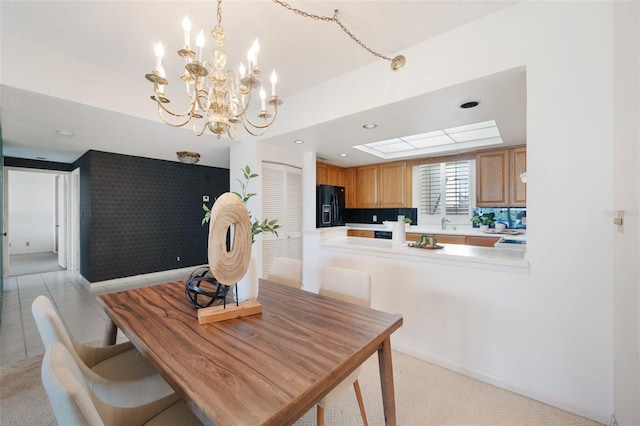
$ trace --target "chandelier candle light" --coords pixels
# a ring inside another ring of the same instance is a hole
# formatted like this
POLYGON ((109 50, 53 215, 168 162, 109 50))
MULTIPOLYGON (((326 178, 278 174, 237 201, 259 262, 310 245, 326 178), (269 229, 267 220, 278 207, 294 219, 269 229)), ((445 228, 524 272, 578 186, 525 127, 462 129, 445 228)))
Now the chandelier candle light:
POLYGON ((162 63, 164 48, 160 42, 155 47, 156 63, 154 71, 144 76, 154 84, 154 95, 150 98, 157 103, 159 115, 163 122, 174 127, 182 127, 193 121, 195 134, 201 136, 208 129, 219 138, 225 133, 233 139, 235 135, 237 123, 241 123, 245 130, 253 136, 261 136, 276 119, 278 106, 282 104, 276 93, 277 76, 274 69, 271 75, 271 97, 266 100, 266 93, 259 80, 262 73, 258 65, 259 42, 255 40, 247 56, 247 68, 241 63, 237 70, 232 68, 225 70, 227 55, 223 48, 223 44, 227 36, 221 25, 222 17, 221 0, 217 0, 217 24, 211 32, 216 44, 211 51, 213 62, 202 61, 202 53, 205 42, 204 34, 201 30, 196 39, 197 52, 190 47, 191 23, 186 16, 183 21, 184 39, 184 47, 176 53, 185 60, 185 73, 179 77, 186 83, 186 91, 190 100, 188 109, 182 113, 171 112, 166 106, 170 101, 165 95, 165 85, 169 84, 162 63), (261 101, 261 108, 257 116, 260 120, 254 122, 247 116, 254 89, 258 91, 261 101), (267 104, 271 107, 272 113, 267 112, 267 104), (167 114, 174 118, 168 120, 167 114))

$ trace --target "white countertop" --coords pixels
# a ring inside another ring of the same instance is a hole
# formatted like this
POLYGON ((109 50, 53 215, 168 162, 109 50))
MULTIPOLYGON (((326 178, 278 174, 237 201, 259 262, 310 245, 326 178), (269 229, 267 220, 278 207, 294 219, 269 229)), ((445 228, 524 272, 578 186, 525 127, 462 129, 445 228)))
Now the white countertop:
POLYGON ((455 244, 438 244, 444 248, 438 249, 429 249, 410 247, 406 244, 398 245, 394 244, 392 240, 384 239, 350 237, 334 232, 325 235, 319 244, 326 249, 343 251, 348 253, 373 255, 410 261, 447 263, 465 267, 495 268, 528 273, 529 267, 525 251, 455 244))

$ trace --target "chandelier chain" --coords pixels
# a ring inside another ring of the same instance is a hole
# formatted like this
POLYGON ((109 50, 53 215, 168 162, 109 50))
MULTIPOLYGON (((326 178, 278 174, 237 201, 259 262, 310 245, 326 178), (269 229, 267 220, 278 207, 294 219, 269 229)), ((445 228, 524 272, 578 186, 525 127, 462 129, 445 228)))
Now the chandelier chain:
POLYGON ((375 56, 388 61, 392 61, 394 59, 383 55, 371 49, 353 34, 338 18, 338 8, 334 12, 334 16, 332 17, 311 14, 300 9, 294 8, 289 4, 281 0, 273 0, 274 2, 299 15, 305 17, 327 22, 334 22, 355 42, 363 48, 375 56))
POLYGON ((218 0, 217 3, 217 24, 216 29, 221 28, 222 17, 222 13, 221 4, 222 0, 218 0))

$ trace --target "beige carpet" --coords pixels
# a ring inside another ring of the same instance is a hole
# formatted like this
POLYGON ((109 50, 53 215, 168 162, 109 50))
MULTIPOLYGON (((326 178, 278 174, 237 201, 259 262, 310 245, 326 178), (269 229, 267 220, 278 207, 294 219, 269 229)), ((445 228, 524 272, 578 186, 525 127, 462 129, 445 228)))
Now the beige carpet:
MULTIPOLYGON (((395 352, 393 356, 397 417, 397 424, 405 426, 448 425, 533 425, 537 426, 558 425, 584 425, 594 426, 598 423, 461 375, 405 355, 395 352)), ((0 426, 25 425, 45 425, 56 424, 45 393, 40 382, 40 369, 41 357, 36 357, 2 368, 0 380, 0 426)), ((376 355, 364 364, 360 380, 369 422, 372 426, 384 424, 377 360, 376 355)), ((354 392, 349 389, 342 398, 334 402, 325 412, 325 425, 360 425, 361 421, 354 392)), ((311 410, 298 421, 296 425, 315 425, 315 410, 311 410)))

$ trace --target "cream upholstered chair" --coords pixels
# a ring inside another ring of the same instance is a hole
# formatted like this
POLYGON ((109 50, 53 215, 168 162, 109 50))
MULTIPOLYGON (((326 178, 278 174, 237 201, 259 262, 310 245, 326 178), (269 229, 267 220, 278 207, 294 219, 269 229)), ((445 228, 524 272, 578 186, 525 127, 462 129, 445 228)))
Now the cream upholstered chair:
MULTIPOLYGON (((370 307, 370 276, 368 272, 340 267, 327 267, 322 271, 319 294, 331 297, 362 306, 370 307)), ((319 426, 324 424, 324 408, 328 405, 349 387, 353 385, 356 395, 364 425, 368 424, 362 396, 358 380, 361 367, 360 366, 320 401, 317 406, 317 423, 319 426)))
POLYGON ((54 342, 48 347, 43 359, 41 369, 42 382, 58 423, 62 425, 116 425, 120 424, 135 425, 191 425, 201 424, 184 403, 175 394, 155 399, 141 393, 137 381, 107 380, 94 373, 82 364, 78 365, 66 346, 60 342, 54 342))
POLYGON ((302 263, 300 260, 284 257, 275 257, 272 262, 268 276, 266 278, 267 280, 276 282, 290 286, 290 287, 301 288, 302 284, 302 263))
POLYGON ((83 364, 99 375, 107 379, 118 380, 151 379, 155 380, 156 384, 168 394, 174 393, 173 389, 160 377, 156 371, 135 348, 130 342, 123 343, 110 346, 94 346, 82 344, 73 340, 56 309, 47 297, 40 295, 32 302, 32 313, 42 340, 46 350, 54 342, 58 341, 65 345, 78 364, 83 364))

